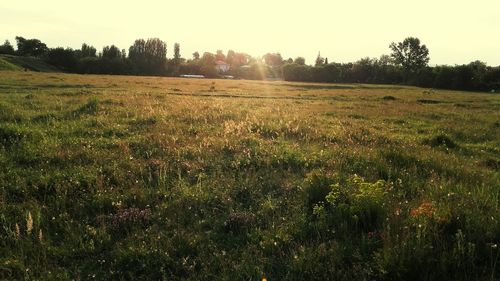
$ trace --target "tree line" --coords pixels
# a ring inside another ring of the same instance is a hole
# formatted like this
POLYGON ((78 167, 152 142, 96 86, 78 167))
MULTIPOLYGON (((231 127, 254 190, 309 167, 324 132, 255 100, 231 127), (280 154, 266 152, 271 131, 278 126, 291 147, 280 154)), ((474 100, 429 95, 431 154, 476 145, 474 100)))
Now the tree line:
POLYGON ((268 79, 273 78, 291 81, 336 83, 358 83, 399 84, 458 90, 500 91, 500 67, 491 67, 480 61, 475 61, 465 65, 445 66, 429 66, 429 49, 417 38, 409 37, 401 42, 393 43, 389 46, 391 53, 377 58, 363 58, 353 63, 342 63, 330 62, 318 54, 314 65, 307 65, 303 57, 284 59, 280 53, 268 53, 261 57, 253 57, 245 53, 229 50, 225 55, 220 49, 215 52, 193 53, 191 58, 182 58, 180 54, 180 43, 174 43, 173 58, 167 59, 167 44, 158 38, 138 39, 126 50, 113 45, 105 46, 100 52, 94 47, 84 43, 80 49, 64 48, 49 48, 38 39, 28 39, 18 36, 16 40, 17 49, 7 40, 0 48, 0 54, 38 57, 66 72, 89 74, 153 75, 166 76, 176 76, 184 74, 194 74, 209 77, 231 76, 244 79, 268 79), (223 72, 214 66, 221 63, 229 65, 229 70, 223 72))
POLYGON ((57 47, 49 48, 38 39, 28 39, 18 36, 16 40, 17 49, 7 40, 0 48, 0 54, 37 57, 58 68, 63 71, 84 74, 107 74, 176 76, 183 74, 196 74, 214 78, 222 75, 229 75, 240 78, 249 79, 264 79, 270 76, 277 77, 282 73, 274 73, 272 69, 258 58, 253 57, 247 54, 230 50, 225 54, 219 49, 216 53, 204 52, 201 56, 199 52, 192 53, 192 58, 187 59, 180 57, 180 43, 174 43, 174 52, 172 60, 167 58, 167 44, 158 38, 138 39, 126 50, 113 45, 105 46, 100 52, 94 47, 85 43, 78 49, 57 47), (230 65, 230 70, 224 73, 218 72, 215 66, 219 60, 230 65))
POLYGON ((468 64, 451 66, 444 65, 432 67, 428 65, 429 59, 429 51, 426 46, 422 44, 418 38, 410 37, 401 42, 390 44, 391 55, 383 55, 379 58, 363 58, 353 63, 329 63, 327 58, 322 58, 319 53, 314 66, 305 65, 303 59, 282 66, 283 79, 289 81, 319 82, 334 83, 363 83, 386 84, 401 84, 432 88, 460 90, 491 91, 500 91, 500 67, 491 67, 480 61, 475 61, 468 64))

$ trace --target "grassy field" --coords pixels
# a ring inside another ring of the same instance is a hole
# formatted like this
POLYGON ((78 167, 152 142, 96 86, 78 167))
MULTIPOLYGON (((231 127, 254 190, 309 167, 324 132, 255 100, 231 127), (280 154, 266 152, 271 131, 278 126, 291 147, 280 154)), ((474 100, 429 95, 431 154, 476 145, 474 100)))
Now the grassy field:
POLYGON ((453 280, 499 280, 500 276, 500 176, 500 96, 492 94, 440 91, 400 86, 313 84, 280 82, 79 75, 0 71, 0 280, 244 280, 453 280))
POLYGON ((43 72, 58 72, 59 70, 55 67, 47 63, 40 58, 32 57, 17 56, 11 55, 0 54, 0 71, 21 71, 25 69, 32 71, 43 72))

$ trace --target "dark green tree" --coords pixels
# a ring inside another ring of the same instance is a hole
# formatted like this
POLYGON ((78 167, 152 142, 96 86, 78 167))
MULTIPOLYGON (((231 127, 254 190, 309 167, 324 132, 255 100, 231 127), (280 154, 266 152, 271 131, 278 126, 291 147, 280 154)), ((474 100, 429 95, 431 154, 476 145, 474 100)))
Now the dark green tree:
POLYGON ((48 63, 58 67, 60 69, 66 71, 71 72, 75 71, 78 61, 74 51, 70 48, 65 48, 59 47, 48 50, 46 54, 45 59, 48 63))
POLYGON ((129 49, 129 53, 128 56, 131 62, 134 66, 136 74, 162 74, 165 70, 166 61, 167 47, 166 43, 161 40, 157 38, 151 38, 147 40, 141 39, 137 39, 134 43, 129 49))
POLYGON ((7 54, 11 55, 15 54, 15 51, 13 47, 9 41, 7 40, 6 39, 3 45, 0 45, 0 54, 7 54))
POLYGON ((102 57, 108 59, 120 59, 122 56, 122 54, 119 48, 114 45, 110 45, 112 46, 105 46, 102 51, 102 57))
POLYGON ((96 55, 97 49, 92 46, 88 45, 85 43, 83 43, 80 52, 80 56, 83 57, 96 57, 96 55))
POLYGON ((37 39, 26 39, 22 37, 18 36, 16 37, 17 45, 17 53, 22 56, 40 56, 46 53, 48 50, 47 46, 39 40, 37 39))
POLYGON ((403 42, 395 43, 394 42, 389 46, 392 51, 391 57, 395 60, 394 61, 397 65, 401 65, 404 69, 407 75, 415 72, 422 68, 426 67, 429 61, 429 51, 426 45, 422 45, 419 39, 414 37, 407 37, 403 42))

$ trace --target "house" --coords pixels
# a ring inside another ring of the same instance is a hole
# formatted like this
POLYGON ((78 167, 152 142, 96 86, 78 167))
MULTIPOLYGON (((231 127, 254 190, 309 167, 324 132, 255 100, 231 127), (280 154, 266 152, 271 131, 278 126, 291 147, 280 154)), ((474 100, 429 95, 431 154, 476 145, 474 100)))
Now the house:
POLYGON ((219 60, 215 62, 215 67, 217 71, 217 72, 221 73, 225 73, 225 72, 229 71, 230 67, 230 65, 225 62, 221 60, 219 60))

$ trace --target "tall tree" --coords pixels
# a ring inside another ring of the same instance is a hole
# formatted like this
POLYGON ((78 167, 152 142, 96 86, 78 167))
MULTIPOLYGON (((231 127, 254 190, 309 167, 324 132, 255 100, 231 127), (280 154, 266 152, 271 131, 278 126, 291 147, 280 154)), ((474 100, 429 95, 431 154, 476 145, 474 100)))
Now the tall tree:
POLYGON ((193 58, 193 60, 199 60, 200 59, 200 55, 199 52, 195 51, 197 52, 195 52, 192 54, 193 58))
POLYGON ((180 52, 180 45, 179 43, 175 43, 174 46, 174 64, 177 65, 179 64, 181 59, 180 52))
POLYGON ((24 56, 40 56, 47 52, 48 50, 47 46, 39 40, 37 39, 26 39, 22 37, 18 36, 16 37, 17 45, 17 51, 19 55, 24 56))
POLYGON ((7 40, 6 39, 3 45, 0 45, 0 54, 7 54, 11 55, 15 54, 15 51, 13 47, 9 41, 7 40))
POLYGON ((320 66, 324 64, 324 58, 321 57, 320 52, 318 52, 318 55, 315 62, 315 66, 320 66))
POLYGON ((108 59, 120 59, 122 56, 121 50, 116 46, 114 45, 110 45, 112 46, 107 46, 103 47, 102 53, 102 57, 108 59))
POLYGON ((88 45, 85 43, 83 43, 81 49, 81 57, 96 57, 96 48, 95 48, 92 46, 88 45))
POLYGON ((429 51, 426 45, 421 45, 420 40, 414 37, 407 37, 403 42, 395 43, 394 42, 389 46, 392 51, 391 57, 395 60, 394 61, 397 65, 401 65, 405 70, 406 74, 413 72, 425 67, 429 61, 429 51))
POLYGON ((129 49, 129 53, 128 55, 135 68, 137 74, 161 74, 165 69, 166 57, 167 51, 167 47, 166 43, 161 40, 157 38, 151 38, 147 40, 141 39, 137 39, 134 43, 129 49))

